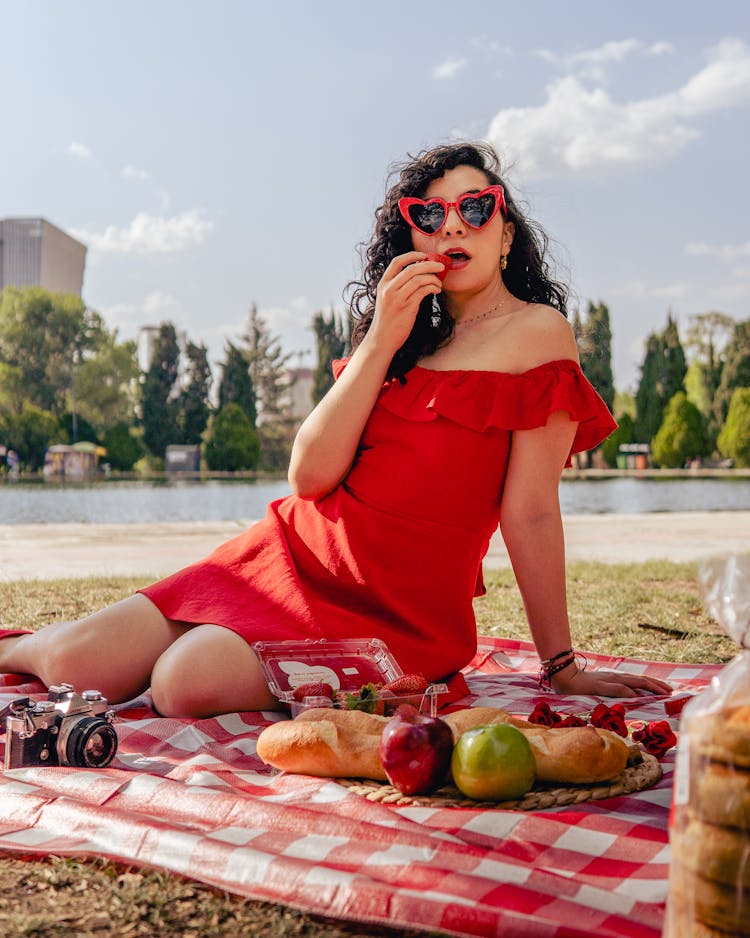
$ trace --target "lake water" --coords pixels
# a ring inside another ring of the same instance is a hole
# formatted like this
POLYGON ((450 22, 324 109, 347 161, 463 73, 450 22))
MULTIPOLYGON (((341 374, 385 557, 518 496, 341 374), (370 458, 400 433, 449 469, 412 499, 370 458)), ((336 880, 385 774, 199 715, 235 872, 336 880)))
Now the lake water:
MULTIPOLYGON (((154 521, 219 521, 256 519, 264 515, 267 502, 290 493, 286 480, 256 482, 215 480, 202 482, 179 480, 159 482, 101 482, 89 484, 7 483, 0 485, 0 524, 59 523, 128 523, 154 521)), ((559 487, 563 514, 640 513, 663 512, 750 510, 750 478, 721 479, 709 478, 664 479, 620 477, 603 479, 564 479, 559 487)))

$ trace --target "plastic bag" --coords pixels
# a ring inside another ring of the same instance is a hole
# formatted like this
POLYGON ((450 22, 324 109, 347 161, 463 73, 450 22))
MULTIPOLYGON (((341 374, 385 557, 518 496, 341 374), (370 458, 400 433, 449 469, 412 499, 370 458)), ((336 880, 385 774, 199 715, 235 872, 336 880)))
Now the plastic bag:
POLYGON ((707 938, 711 936, 750 936, 750 554, 711 561, 699 568, 699 582, 707 609, 742 650, 713 680, 709 688, 689 702, 681 714, 670 825, 671 865, 664 938, 707 938))

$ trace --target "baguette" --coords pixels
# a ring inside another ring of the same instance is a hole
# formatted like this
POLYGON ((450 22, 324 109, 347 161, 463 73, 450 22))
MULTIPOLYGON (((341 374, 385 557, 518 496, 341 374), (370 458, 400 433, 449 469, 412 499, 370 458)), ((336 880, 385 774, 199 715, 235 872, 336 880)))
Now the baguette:
MULTIPOLYGON (((314 708, 301 712, 294 720, 275 723, 263 730, 258 739, 256 752, 264 762, 284 771, 323 777, 349 777, 388 780, 379 756, 380 737, 390 718, 368 713, 327 708, 314 708)), ((615 733, 590 727, 553 728, 535 725, 515 718, 502 709, 477 707, 465 709, 449 714, 443 718, 450 726, 456 739, 466 730, 496 722, 510 723, 522 731, 530 743, 536 762, 536 776, 540 781, 576 784, 596 783, 614 778, 625 769, 629 753, 627 745, 615 733)))
POLYGON ((380 736, 390 718, 358 711, 345 711, 332 708, 312 708, 301 713, 293 720, 277 722, 264 729, 259 736, 256 747, 257 754, 264 762, 284 771, 321 777, 352 777, 386 781, 387 777, 381 762, 379 752, 380 736))
POLYGON ((450 725, 455 739, 471 728, 496 723, 512 724, 525 735, 532 749, 536 762, 536 776, 539 781, 572 784, 591 784, 615 779, 626 767, 629 754, 628 746, 623 739, 611 731, 592 727, 546 727, 513 717, 504 710, 486 707, 479 707, 460 710, 446 715, 444 719, 450 725))

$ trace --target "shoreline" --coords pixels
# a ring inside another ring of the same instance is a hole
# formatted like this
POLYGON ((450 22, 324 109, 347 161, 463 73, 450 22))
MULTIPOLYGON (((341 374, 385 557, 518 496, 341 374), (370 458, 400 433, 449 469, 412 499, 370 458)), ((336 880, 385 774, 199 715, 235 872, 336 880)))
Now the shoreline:
MULTIPOLYGON (((0 526, 0 581, 117 576, 143 577, 148 583, 202 558, 225 541, 243 532, 256 519, 242 519, 233 521, 203 522, 16 524, 0 526)), ((615 563, 635 563, 664 559, 679 562, 694 562, 721 555, 750 552, 750 511, 697 511, 668 513, 563 515, 567 562, 582 560, 615 563)), ((484 564, 487 570, 507 568, 511 565, 500 533, 494 533, 484 564)))
MULTIPOLYGON (((256 471, 243 471, 229 472, 199 471, 167 471, 143 473, 112 473, 108 475, 99 473, 87 478, 75 479, 66 479, 62 476, 46 477, 41 473, 26 473, 12 479, 0 470, 0 487, 25 486, 43 484, 54 487, 78 487, 96 484, 116 484, 120 482, 137 482, 148 483, 185 481, 198 482, 219 481, 256 482, 260 484, 284 481, 287 477, 282 473, 260 473, 256 471)), ((717 466, 703 466, 690 468, 660 468, 568 467, 563 470, 561 479, 570 481, 580 479, 592 480, 625 478, 642 479, 750 479, 750 468, 741 468, 717 466)))

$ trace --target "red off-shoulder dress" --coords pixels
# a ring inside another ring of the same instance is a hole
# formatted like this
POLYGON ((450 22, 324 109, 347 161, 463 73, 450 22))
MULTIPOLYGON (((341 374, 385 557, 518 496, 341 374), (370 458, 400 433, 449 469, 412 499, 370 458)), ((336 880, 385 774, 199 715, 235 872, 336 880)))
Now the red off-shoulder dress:
MULTIPOLYGON (((498 523, 513 431, 542 427, 553 412, 565 410, 578 425, 571 453, 593 448, 617 426, 605 405, 574 361, 552 361, 519 374, 479 371, 439 371, 416 366, 406 374, 406 383, 387 381, 367 423, 351 471, 336 489, 316 502, 292 496, 271 502, 264 518, 202 560, 141 591, 170 619, 191 623, 218 623, 249 641, 315 638, 379 638, 385 641, 405 672, 420 671, 430 680, 438 680, 466 666, 477 650, 473 598, 483 592, 481 563, 498 523)), ((334 363, 336 378, 347 364, 344 360, 334 363)))

